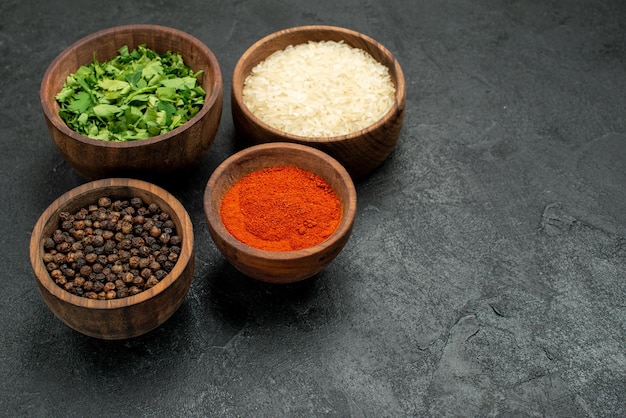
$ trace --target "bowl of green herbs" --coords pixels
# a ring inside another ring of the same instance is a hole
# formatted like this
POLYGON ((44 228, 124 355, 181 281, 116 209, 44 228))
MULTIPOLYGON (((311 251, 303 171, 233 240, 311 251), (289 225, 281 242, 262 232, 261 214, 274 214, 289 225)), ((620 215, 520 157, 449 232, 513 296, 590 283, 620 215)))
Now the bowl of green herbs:
POLYGON ((137 24, 105 29, 80 39, 59 54, 45 71, 40 88, 40 101, 49 132, 60 153, 79 174, 88 179, 125 176, 132 177, 147 177, 168 173, 199 163, 208 151, 216 135, 221 120, 223 97, 222 77, 219 63, 210 49, 198 39, 180 30, 157 25, 137 24))

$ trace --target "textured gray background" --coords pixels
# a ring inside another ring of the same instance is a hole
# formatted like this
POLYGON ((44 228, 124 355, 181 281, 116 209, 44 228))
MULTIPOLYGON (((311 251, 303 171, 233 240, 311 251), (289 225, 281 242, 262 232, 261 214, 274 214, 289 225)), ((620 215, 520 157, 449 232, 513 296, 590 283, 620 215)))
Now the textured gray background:
POLYGON ((616 417, 626 415, 626 4, 621 0, 539 1, 413 0, 281 1, 67 1, 3 0, 0 4, 0 192, 0 236, 3 258, 0 298, 0 414, 4 416, 429 416, 616 417), (65 163, 48 136, 39 104, 38 89, 44 71, 58 53, 79 38, 100 29, 128 23, 155 23, 182 29, 202 40, 215 52, 224 74, 224 116, 213 148, 200 165, 158 182, 182 201, 193 219, 197 249, 197 267, 190 293, 179 311, 163 326, 143 337, 119 343, 96 340, 71 331, 51 314, 38 294, 28 257, 30 233, 39 215, 57 196, 85 182, 65 163), (351 28, 372 36, 393 52, 404 69, 408 88, 405 124, 396 151, 373 175, 357 183, 359 208, 353 235, 344 251, 324 272, 305 282, 287 286, 261 284, 243 276, 224 261, 209 237, 201 205, 205 184, 215 167, 239 147, 230 116, 230 78, 238 58, 255 40, 277 30, 303 24, 331 24, 351 28))

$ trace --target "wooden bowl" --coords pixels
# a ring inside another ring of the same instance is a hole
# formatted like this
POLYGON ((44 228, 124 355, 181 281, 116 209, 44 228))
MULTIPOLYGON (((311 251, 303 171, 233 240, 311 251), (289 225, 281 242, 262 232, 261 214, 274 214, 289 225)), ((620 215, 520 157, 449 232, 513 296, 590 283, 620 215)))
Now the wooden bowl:
POLYGON ((99 180, 84 184, 64 194, 54 201, 41 215, 34 227, 30 243, 30 259, 37 281, 38 287, 44 301, 53 313, 68 326, 83 334, 101 339, 114 340, 130 338, 144 334, 156 328, 166 321, 180 306, 184 300, 191 283, 195 266, 193 229, 189 215, 179 201, 164 189, 143 181, 123 178, 99 180), (60 224, 60 214, 65 211, 75 212, 81 208, 96 203, 101 196, 108 196, 112 199, 128 199, 135 196, 142 198, 145 203, 157 203, 163 211, 167 211, 174 222, 177 232, 182 239, 180 255, 173 269, 155 286, 135 295, 117 299, 105 300, 90 299, 70 293, 56 284, 49 274, 43 261, 44 248, 42 242, 44 238, 50 237, 60 224))
POLYGON ((219 165, 208 180, 204 195, 204 208, 211 237, 220 251, 231 264, 244 274, 261 281, 273 283, 286 283, 299 281, 310 277, 321 271, 339 254, 350 237, 356 213, 356 191, 350 175, 340 163, 325 153, 311 147, 290 143, 269 143, 252 146, 236 153, 219 165), (314 246, 298 250, 282 252, 263 250, 244 244, 229 233, 223 224, 220 213, 221 202, 226 192, 238 181, 247 174, 262 169, 282 165, 293 165, 316 174, 326 181, 338 197, 343 211, 342 218, 335 232, 324 241, 314 246))
POLYGON ((254 143, 278 142, 288 142, 304 144, 320 149, 337 159, 355 179, 365 176, 379 166, 395 148, 404 118, 405 98, 405 79, 399 63, 386 48, 371 38, 355 31, 338 27, 314 25, 290 28, 274 33, 259 40, 246 50, 235 66, 232 79, 231 102, 232 117, 238 133, 254 143), (389 69, 392 81, 396 87, 395 100, 390 110, 379 120, 365 129, 345 135, 332 137, 304 137, 290 134, 270 126, 254 115, 244 103, 242 94, 244 83, 253 68, 274 52, 285 49, 289 45, 298 45, 310 41, 341 41, 350 46, 359 48, 367 52, 375 59, 389 69))
POLYGON ((223 96, 221 71, 217 60, 211 50, 199 40, 184 32, 166 27, 144 24, 115 27, 97 32, 81 39, 64 50, 49 66, 43 77, 40 89, 40 101, 48 128, 54 142, 63 156, 74 169, 85 178, 92 179, 111 177, 143 177, 147 175, 170 172, 180 168, 198 163, 208 151, 216 135, 221 119, 223 96), (117 50, 125 45, 131 50, 142 44, 161 54, 171 51, 180 53, 184 62, 196 72, 202 70, 199 81, 207 94, 203 108, 187 123, 167 133, 147 139, 128 142, 112 142, 93 139, 79 134, 69 128, 59 115, 59 106, 54 97, 62 88, 67 76, 75 72, 82 65, 93 62, 95 56, 99 62, 108 61, 118 54, 117 50))

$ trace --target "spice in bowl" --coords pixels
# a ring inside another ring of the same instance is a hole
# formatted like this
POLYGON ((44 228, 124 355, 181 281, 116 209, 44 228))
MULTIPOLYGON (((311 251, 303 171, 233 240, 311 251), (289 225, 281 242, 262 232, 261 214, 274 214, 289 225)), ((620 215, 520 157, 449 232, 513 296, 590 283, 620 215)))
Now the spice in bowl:
POLYGON ((169 52, 160 55, 143 44, 130 52, 127 45, 118 50, 118 55, 108 61, 100 63, 96 59, 90 64, 81 66, 76 72, 68 76, 62 89, 55 97, 60 107, 59 115, 69 128, 84 136, 99 140, 121 142, 145 139, 166 133, 184 124, 196 115, 205 103, 206 91, 196 82, 200 72, 194 73, 192 69, 184 63, 181 54, 169 52))
POLYGON ((294 166, 287 165, 267 168, 255 171, 245 176, 237 182, 225 193, 221 205, 220 214, 225 228, 239 241, 256 248, 273 251, 292 251, 311 247, 323 241, 333 233, 339 224, 342 214, 342 208, 337 196, 328 184, 318 175, 294 166))
POLYGON ((304 137, 335 137, 359 131, 377 122, 391 109, 395 99, 395 87, 387 67, 378 62, 368 53, 362 49, 350 46, 341 41, 310 41, 277 51, 255 66, 245 80, 242 93, 244 103, 255 116, 272 127, 287 133, 304 137))
POLYGON ((66 211, 60 214, 60 225, 50 236, 43 239, 43 261, 50 276, 60 287, 73 294, 92 299, 115 299, 135 295, 156 285, 174 268, 181 250, 181 239, 177 234, 176 227, 169 214, 156 203, 145 203, 140 197, 133 197, 128 200, 114 200, 104 195, 95 203, 71 213, 66 211))

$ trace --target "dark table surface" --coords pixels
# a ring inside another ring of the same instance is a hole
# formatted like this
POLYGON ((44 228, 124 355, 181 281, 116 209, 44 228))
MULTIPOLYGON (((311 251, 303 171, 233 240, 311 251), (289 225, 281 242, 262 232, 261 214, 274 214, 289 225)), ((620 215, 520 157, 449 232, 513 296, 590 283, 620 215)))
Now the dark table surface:
POLYGON ((621 0, 539 1, 414 1, 410 0, 288 1, 63 1, 7 0, 0 2, 0 135, 1 245, 4 263, 0 301, 0 414, 4 416, 476 416, 616 417, 626 415, 626 4, 621 0), (144 336, 124 341, 104 341, 87 337, 68 328, 49 311, 38 293, 28 257, 29 235, 39 215, 55 198, 86 181, 68 166, 50 139, 40 108, 38 90, 43 73, 55 56, 76 40, 99 29, 130 23, 153 23, 179 28, 199 38, 216 53, 224 76, 224 113, 215 143, 201 164, 159 182, 185 205, 194 223, 197 268, 185 303, 164 325, 144 336), (325 271, 303 282, 286 286, 263 284, 242 275, 225 261, 209 237, 201 202, 206 181, 218 164, 238 149, 230 111, 230 78, 238 58, 254 41, 277 30, 304 24, 332 24, 363 32, 386 46, 398 58, 407 79, 406 118, 398 145, 386 162, 370 176, 357 182, 359 205, 354 231, 345 249, 325 271))

